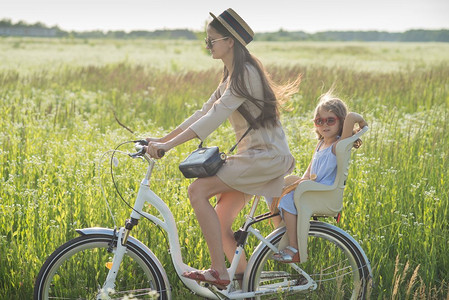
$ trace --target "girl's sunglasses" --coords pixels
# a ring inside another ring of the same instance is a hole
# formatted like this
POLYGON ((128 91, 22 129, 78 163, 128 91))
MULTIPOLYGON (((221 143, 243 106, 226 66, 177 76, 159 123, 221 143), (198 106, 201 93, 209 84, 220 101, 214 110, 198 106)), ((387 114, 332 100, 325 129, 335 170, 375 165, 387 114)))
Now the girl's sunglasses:
POLYGON ((215 42, 222 40, 228 39, 228 37, 222 37, 224 38, 220 38, 213 40, 208 39, 210 38, 205 38, 205 42, 206 46, 208 49, 212 49, 213 46, 215 42))
POLYGON ((338 119, 340 118, 336 117, 332 117, 324 118, 317 117, 319 118, 314 119, 314 122, 315 126, 320 127, 326 124, 329 126, 335 125, 338 119))

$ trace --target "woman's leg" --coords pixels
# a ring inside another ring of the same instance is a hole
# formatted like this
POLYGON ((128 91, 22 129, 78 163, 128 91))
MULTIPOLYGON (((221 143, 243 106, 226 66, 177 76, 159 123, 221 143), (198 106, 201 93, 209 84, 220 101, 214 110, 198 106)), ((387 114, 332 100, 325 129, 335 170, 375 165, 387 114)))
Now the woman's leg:
MULTIPOLYGON (((222 239, 224 250, 226 256, 231 263, 236 249, 236 242, 234 238, 234 234, 232 229, 232 225, 235 219, 246 203, 250 199, 245 199, 245 194, 238 191, 222 193, 220 198, 215 208, 217 214, 220 222, 221 227, 222 239)), ((236 274, 244 273, 247 264, 245 255, 242 255, 238 266, 236 270, 236 274)))
POLYGON ((216 270, 219 274, 220 279, 224 280, 229 278, 225 262, 220 223, 216 212, 208 200, 215 195, 235 191, 220 180, 216 175, 212 177, 200 178, 194 181, 189 187, 188 192, 190 201, 195 213, 205 239, 209 249, 211 260, 211 268, 216 270))

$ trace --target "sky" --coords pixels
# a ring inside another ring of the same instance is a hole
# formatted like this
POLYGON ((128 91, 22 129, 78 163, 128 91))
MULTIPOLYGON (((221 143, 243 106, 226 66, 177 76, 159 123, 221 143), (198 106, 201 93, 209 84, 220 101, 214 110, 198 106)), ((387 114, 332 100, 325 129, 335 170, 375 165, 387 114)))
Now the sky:
POLYGON ((0 0, 0 19, 9 19, 14 23, 21 21, 31 24, 41 22, 50 27, 56 26, 65 31, 112 30, 122 30, 126 31, 141 30, 153 31, 159 29, 188 29, 198 31, 204 30, 206 22, 210 20, 209 12, 219 14, 229 7, 233 8, 252 28, 255 32, 272 32, 281 29, 289 31, 304 31, 308 33, 331 30, 336 31, 352 30, 363 31, 371 30, 397 32, 401 32, 412 29, 449 29, 449 0, 285 0, 225 0, 219 1, 207 0, 80 0, 0 0))

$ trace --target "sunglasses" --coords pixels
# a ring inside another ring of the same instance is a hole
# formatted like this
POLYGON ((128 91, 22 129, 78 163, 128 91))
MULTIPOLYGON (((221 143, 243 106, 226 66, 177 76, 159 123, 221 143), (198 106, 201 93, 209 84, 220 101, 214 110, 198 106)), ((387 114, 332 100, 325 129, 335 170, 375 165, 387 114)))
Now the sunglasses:
POLYGON ((314 122, 315 126, 320 127, 326 124, 329 126, 335 125, 338 119, 340 118, 336 117, 332 117, 324 118, 317 117, 319 118, 314 119, 314 122))
POLYGON ((215 42, 222 40, 228 39, 228 37, 225 37, 216 39, 212 40, 208 39, 210 38, 205 38, 205 42, 206 46, 208 49, 212 49, 215 42))

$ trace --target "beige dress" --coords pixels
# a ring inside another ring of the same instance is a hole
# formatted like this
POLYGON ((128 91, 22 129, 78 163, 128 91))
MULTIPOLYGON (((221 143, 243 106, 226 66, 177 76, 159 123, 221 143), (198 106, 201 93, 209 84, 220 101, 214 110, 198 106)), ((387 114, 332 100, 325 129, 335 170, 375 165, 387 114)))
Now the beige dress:
MULTIPOLYGON (((259 195, 269 197, 281 196, 284 176, 293 170, 295 161, 290 152, 285 134, 280 122, 275 126, 261 127, 255 130, 251 130, 238 146, 236 154, 228 157, 226 162, 216 175, 226 184, 234 189, 250 195, 259 195)), ((260 110, 246 98, 235 96, 227 86, 226 80, 217 89, 203 106, 201 110, 197 111, 179 126, 184 130, 188 128, 193 130, 202 141, 225 121, 229 120, 235 132, 237 142, 249 127, 249 124, 237 109, 240 105, 244 105, 251 114, 256 117, 260 114, 260 110)), ((245 67, 244 81, 252 96, 258 99, 263 99, 262 81, 256 69, 248 63, 245 67)))

